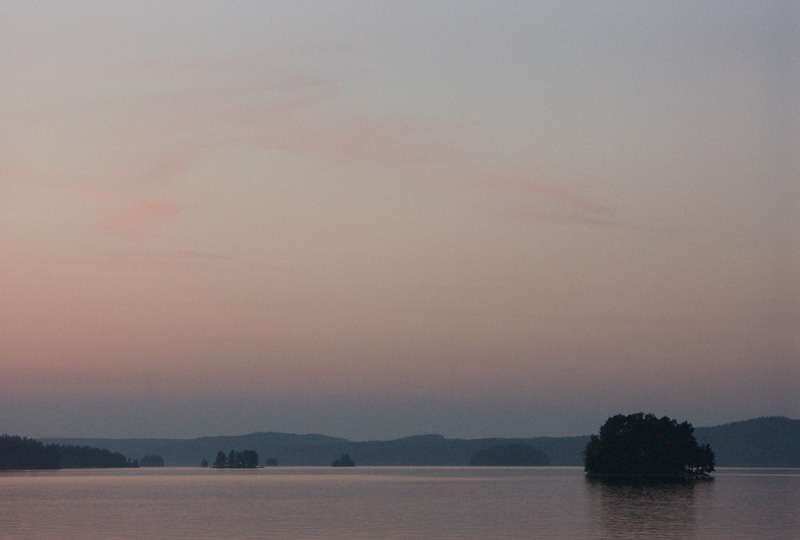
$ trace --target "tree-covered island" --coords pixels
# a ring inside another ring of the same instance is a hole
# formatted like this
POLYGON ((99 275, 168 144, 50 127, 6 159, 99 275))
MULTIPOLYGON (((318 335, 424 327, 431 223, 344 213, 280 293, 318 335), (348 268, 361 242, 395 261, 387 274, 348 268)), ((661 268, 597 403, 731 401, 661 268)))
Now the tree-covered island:
POLYGON ((239 452, 233 449, 226 455, 223 451, 219 451, 212 466, 214 468, 254 468, 258 467, 259 461, 259 456, 254 450, 246 450, 239 452))
POLYGON ((715 460, 714 452, 708 444, 699 445, 693 435, 694 428, 687 422, 680 423, 667 417, 658 418, 652 414, 637 413, 628 415, 617 415, 609 418, 599 430, 599 435, 592 435, 584 451, 584 466, 587 476, 594 477, 665 479, 696 479, 711 478, 707 475, 714 470, 715 460))
POLYGON ((348 454, 344 454, 335 460, 331 463, 331 467, 355 467, 355 463, 352 459, 348 454))

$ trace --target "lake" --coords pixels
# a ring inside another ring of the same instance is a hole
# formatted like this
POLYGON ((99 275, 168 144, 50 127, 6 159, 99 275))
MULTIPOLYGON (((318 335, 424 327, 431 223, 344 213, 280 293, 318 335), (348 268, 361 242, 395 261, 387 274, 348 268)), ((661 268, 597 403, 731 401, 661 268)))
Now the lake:
POLYGON ((222 470, 185 468, 0 472, 0 539, 5 540, 121 540, 125 539, 216 540, 274 539, 289 540, 404 540, 607 539, 722 539, 797 540, 800 536, 800 469, 720 469, 714 481, 689 484, 624 486, 586 480, 580 468, 359 467, 351 469, 277 467, 252 470, 222 470))

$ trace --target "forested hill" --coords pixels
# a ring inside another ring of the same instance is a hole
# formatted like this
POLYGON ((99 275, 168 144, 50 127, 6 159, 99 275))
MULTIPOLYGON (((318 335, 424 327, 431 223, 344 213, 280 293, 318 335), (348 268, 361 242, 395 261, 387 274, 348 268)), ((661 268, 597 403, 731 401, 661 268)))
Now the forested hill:
MULTIPOLYGON (((326 466, 343 454, 349 454, 358 466, 422 465, 465 466, 476 452, 492 446, 515 443, 529 445, 544 452, 553 466, 582 465, 582 452, 590 436, 560 437, 461 439, 449 439, 439 435, 421 435, 392 440, 355 442, 346 439, 321 435, 299 435, 283 433, 255 433, 241 436, 204 437, 192 439, 42 439, 47 442, 105 448, 136 458, 146 455, 158 455, 163 457, 167 466, 197 466, 203 458, 212 461, 218 451, 255 449, 263 463, 265 459, 275 458, 280 466, 305 465, 326 466)), ((800 421, 779 417, 771 417, 695 429, 695 435, 699 443, 709 443, 716 453, 718 466, 800 467, 800 421)))
POLYGON ((716 455, 717 466, 750 467, 800 467, 800 421, 781 417, 764 417, 711 427, 695 428, 695 437, 699 443, 709 443, 716 455))
POLYGON ((343 454, 349 454, 358 465, 373 466, 412 465, 429 466, 466 466, 477 451, 500 444, 521 443, 540 449, 549 457, 551 465, 581 464, 581 453, 588 440, 588 436, 572 437, 457 439, 448 439, 440 435, 420 435, 393 440, 356 442, 345 439, 321 435, 301 435, 268 432, 237 436, 202 437, 195 439, 41 439, 46 442, 98 446, 131 456, 158 455, 163 457, 167 466, 197 466, 203 458, 211 462, 218 451, 251 449, 257 451, 262 464, 266 459, 275 458, 280 466, 308 465, 325 467, 343 454))
POLYGON ((14 435, 2 434, 0 438, 0 470, 24 470, 74 468, 114 468, 137 467, 138 463, 117 452, 113 452, 105 448, 53 443, 45 444, 37 440, 14 435))

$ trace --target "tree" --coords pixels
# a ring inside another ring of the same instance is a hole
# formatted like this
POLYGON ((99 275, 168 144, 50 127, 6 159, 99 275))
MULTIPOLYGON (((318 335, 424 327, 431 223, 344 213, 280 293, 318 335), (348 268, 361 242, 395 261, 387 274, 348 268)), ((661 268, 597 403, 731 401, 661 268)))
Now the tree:
POLYGON ((129 459, 121 453, 99 448, 85 446, 65 445, 57 445, 53 444, 47 446, 54 448, 60 455, 60 466, 64 468, 114 468, 139 467, 138 461, 129 459))
POLYGON ((37 440, 3 433, 0 437, 0 470, 37 469, 57 469, 62 467, 61 458, 61 448, 54 445, 45 445, 37 440))
POLYGON ((714 470, 715 461, 713 450, 707 445, 699 446, 693 435, 694 428, 687 422, 680 423, 667 417, 658 418, 652 414, 637 413, 629 415, 617 415, 609 418, 599 430, 599 435, 592 435, 584 451, 584 467, 587 474, 595 476, 654 477, 701 477, 714 470))
POLYGON ((699 445, 696 451, 694 460, 691 465, 695 474, 700 474, 709 473, 713 471, 715 467, 715 455, 709 444, 699 445))
POLYGON ((333 461, 331 465, 333 467, 354 467, 355 465, 354 461, 352 460, 348 454, 343 454, 341 457, 333 461))
POLYGON ((233 448, 227 456, 223 451, 218 451, 213 467, 218 468, 255 468, 258 466, 259 458, 258 454, 252 450, 246 450, 239 452, 234 449, 233 448))
POLYGON ((45 445, 39 441, 25 437, 2 434, 0 438, 0 470, 33 469, 88 468, 138 467, 138 462, 127 458, 119 452, 113 452, 109 450, 85 446, 51 444, 45 445))
POLYGON ((255 468, 258 466, 259 458, 258 454, 252 450, 244 450, 238 454, 238 459, 237 466, 244 468, 255 468))

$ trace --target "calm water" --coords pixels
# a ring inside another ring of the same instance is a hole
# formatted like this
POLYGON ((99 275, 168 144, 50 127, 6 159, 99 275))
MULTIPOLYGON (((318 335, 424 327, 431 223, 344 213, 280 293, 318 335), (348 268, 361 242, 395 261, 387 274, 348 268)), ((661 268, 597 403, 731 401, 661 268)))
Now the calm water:
POLYGON ((648 486, 614 486, 585 480, 580 468, 370 468, 340 469, 303 467, 232 471, 186 468, 0 473, 0 540, 75 540, 153 539, 196 540, 279 539, 283 540, 532 539, 766 539, 797 540, 800 536, 800 469, 724 469, 717 472, 715 481, 688 485, 648 486))

